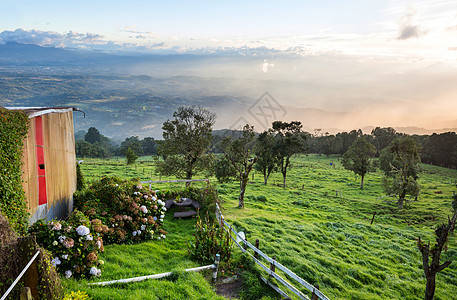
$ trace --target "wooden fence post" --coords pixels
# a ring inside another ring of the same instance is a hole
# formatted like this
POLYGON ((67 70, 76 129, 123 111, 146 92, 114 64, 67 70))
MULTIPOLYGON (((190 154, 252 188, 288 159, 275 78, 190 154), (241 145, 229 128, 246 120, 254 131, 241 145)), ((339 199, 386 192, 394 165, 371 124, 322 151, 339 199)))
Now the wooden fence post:
MULTIPOLYGON (((255 244, 255 246, 258 250, 259 248, 259 239, 256 239, 255 244)), ((256 259, 259 259, 259 255, 257 251, 255 251, 254 256, 256 259)))
POLYGON ((212 275, 212 281, 213 285, 215 285, 217 280, 218 267, 219 265, 220 259, 220 255, 218 254, 216 254, 214 265, 215 265, 215 268, 212 275))
POLYGON ((21 291, 20 298, 20 300, 30 300, 35 299, 32 296, 30 287, 23 287, 21 291))
POLYGON ((276 256, 273 256, 273 262, 271 262, 270 266, 270 270, 273 272, 275 272, 275 268, 276 256))
POLYGON ((372 225, 376 214, 376 211, 374 211, 372 219, 370 225, 372 225))
MULTIPOLYGON (((318 300, 318 296, 317 296, 314 291, 313 289, 311 300, 318 300)), ((319 289, 319 284, 316 284, 315 287, 315 289, 319 289)))

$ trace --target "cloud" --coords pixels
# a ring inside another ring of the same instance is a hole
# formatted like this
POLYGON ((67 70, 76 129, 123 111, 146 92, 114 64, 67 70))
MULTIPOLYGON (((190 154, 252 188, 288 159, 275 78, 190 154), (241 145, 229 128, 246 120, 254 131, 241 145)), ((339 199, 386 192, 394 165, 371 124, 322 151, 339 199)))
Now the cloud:
POLYGON ((265 73, 267 73, 269 69, 269 68, 274 67, 274 64, 270 63, 269 63, 267 59, 265 59, 262 65, 262 71, 265 73))
POLYGON ((131 25, 133 26, 126 26, 122 31, 130 33, 135 34, 134 36, 129 36, 132 37, 145 39, 148 38, 157 38, 157 37, 154 32, 149 31, 145 31, 137 30, 136 27, 138 26, 134 25, 131 25))
POLYGON ((143 130, 152 129, 156 127, 158 125, 154 124, 150 124, 152 125, 148 125, 141 128, 143 130))
POLYGON ((422 30, 421 28, 421 24, 419 24, 416 20, 416 16, 417 12, 412 8, 410 8, 408 13, 404 16, 402 21, 400 25, 399 32, 397 38, 399 40, 406 40, 412 38, 417 38, 426 34, 426 31, 422 30))
POLYGON ((52 31, 28 30, 21 28, 11 31, 6 30, 0 33, 0 43, 14 42, 26 44, 34 44, 43 46, 66 47, 81 44, 102 44, 107 42, 102 40, 104 39, 102 35, 91 33, 79 33, 71 31, 64 34, 52 31))

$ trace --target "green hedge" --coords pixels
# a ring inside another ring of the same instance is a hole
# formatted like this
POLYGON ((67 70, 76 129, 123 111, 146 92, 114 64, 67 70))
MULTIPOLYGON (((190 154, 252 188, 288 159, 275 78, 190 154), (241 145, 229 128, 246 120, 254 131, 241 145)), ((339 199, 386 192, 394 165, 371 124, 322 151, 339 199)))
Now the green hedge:
POLYGON ((27 134, 29 125, 28 118, 22 111, 12 111, 0 108, 0 210, 4 216, 8 219, 11 226, 17 233, 21 235, 26 233, 29 216, 27 210, 24 191, 22 185, 22 159, 23 141, 27 134))

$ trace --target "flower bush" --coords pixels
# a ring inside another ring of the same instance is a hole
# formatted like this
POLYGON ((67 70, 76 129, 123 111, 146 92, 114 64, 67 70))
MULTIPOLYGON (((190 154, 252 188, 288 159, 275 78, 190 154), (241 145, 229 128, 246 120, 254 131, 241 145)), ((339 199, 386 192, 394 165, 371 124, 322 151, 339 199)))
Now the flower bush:
POLYGON ((49 221, 39 220, 29 228, 29 233, 36 236, 38 244, 50 251, 52 255, 51 263, 56 267, 59 273, 64 275, 68 278, 73 277, 81 277, 100 276, 101 272, 100 267, 104 262, 98 258, 98 253, 104 251, 102 238, 100 233, 95 230, 97 222, 90 221, 82 212, 74 211, 68 221, 49 221))
POLYGON ((195 243, 189 242, 188 252, 193 259, 203 263, 211 263, 215 260, 215 255, 219 253, 221 262, 229 262, 231 257, 232 248, 232 241, 228 232, 216 222, 211 222, 207 216, 203 221, 198 214, 194 233, 195 243))
POLYGON ((162 229, 163 221, 166 211, 165 204, 162 200, 158 199, 156 193, 142 186, 137 179, 127 180, 122 180, 116 177, 106 177, 94 183, 86 190, 75 194, 75 206, 91 218, 94 225, 95 223, 95 231, 103 236, 103 240, 107 243, 131 243, 143 240, 165 238, 166 232, 162 229))

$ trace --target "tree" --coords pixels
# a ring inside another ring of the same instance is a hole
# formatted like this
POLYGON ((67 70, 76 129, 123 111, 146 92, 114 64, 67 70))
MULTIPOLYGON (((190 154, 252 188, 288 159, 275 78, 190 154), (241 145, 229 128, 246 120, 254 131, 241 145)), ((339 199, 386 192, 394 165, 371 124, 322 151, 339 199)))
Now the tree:
POLYGON ((244 208, 244 197, 248 181, 249 181, 249 174, 252 170, 255 163, 256 163, 257 159, 256 157, 251 157, 251 147, 253 143, 255 135, 253 130, 253 126, 246 124, 243 128, 243 132, 240 138, 234 140, 230 137, 225 138, 223 142, 223 146, 225 155, 227 159, 232 165, 235 169, 237 173, 240 183, 239 208, 244 208))
POLYGON ((138 158, 138 157, 134 151, 130 148, 129 147, 126 151, 126 154, 127 164, 131 164, 135 163, 135 162, 138 158))
POLYGON ((263 174, 264 178, 264 183, 266 186, 269 177, 271 173, 277 169, 278 159, 274 150, 275 144, 275 139, 272 131, 263 131, 257 138, 254 150, 257 160, 255 165, 255 169, 263 174))
POLYGON ((181 178, 190 179, 196 174, 205 170, 212 170, 212 166, 213 156, 208 152, 212 139, 212 128, 215 122, 216 114, 199 107, 179 107, 177 111, 173 113, 174 119, 165 121, 162 127, 164 140, 160 143, 158 151, 164 158, 164 162, 159 162, 159 170, 167 171, 161 175, 174 175, 181 178), (160 164, 169 163, 173 165, 173 168, 168 168, 160 164))
POLYGON ((143 154, 143 150, 141 146, 141 143, 138 137, 139 136, 132 136, 127 138, 121 143, 120 147, 120 151, 121 155, 126 155, 126 152, 128 148, 129 148, 134 151, 137 156, 141 156, 143 154))
POLYGON ((386 147, 396 138, 400 135, 396 132, 394 128, 390 127, 383 128, 381 127, 375 127, 371 132, 372 137, 373 135, 373 143, 375 146, 377 150, 377 156, 379 156, 381 151, 382 150, 386 147))
POLYGON ((435 231, 436 241, 435 245, 430 248, 430 243, 427 244, 422 241, 420 237, 418 239, 417 245, 422 255, 423 268, 426 280, 425 300, 433 300, 436 287, 436 274, 444 269, 450 265, 453 261, 447 261, 441 264, 440 261, 440 256, 443 250, 446 250, 446 246, 448 241, 448 236, 452 234, 454 229, 457 218, 457 210, 451 219, 448 219, 448 224, 443 224, 437 227, 435 231), (430 257, 431 259, 431 263, 429 263, 430 257))
POLYGON ((90 143, 93 144, 97 142, 102 142, 102 136, 99 131, 99 130, 94 127, 90 127, 85 135, 84 139, 85 141, 90 143))
POLYGON ((367 172, 371 171, 373 168, 372 163, 372 159, 376 153, 376 148, 364 138, 360 137, 350 146, 347 152, 343 155, 342 160, 343 167, 348 170, 352 171, 356 174, 361 176, 361 189, 363 189, 364 178, 367 172))
POLYGON ((385 172, 385 176, 383 179, 383 186, 386 193, 396 195, 398 198, 398 207, 403 208, 406 195, 417 197, 419 193, 420 187, 417 181, 420 170, 420 148, 412 137, 403 137, 396 139, 387 147, 382 150, 380 156, 380 167, 385 172))
POLYGON ((227 158, 227 157, 223 156, 223 157, 217 160, 214 166, 214 172, 218 182, 222 183, 231 181, 232 178, 237 176, 237 172, 236 170, 231 163, 227 158))
POLYGON ((305 133, 301 131, 302 127, 301 122, 297 121, 293 121, 289 123, 280 121, 275 121, 272 125, 272 130, 275 134, 275 141, 274 152, 276 153, 278 161, 278 166, 283 176, 283 187, 286 187, 286 181, 287 171, 290 165, 290 159, 292 155, 299 153, 304 151, 306 147, 305 141, 306 137, 305 133))
POLYGON ((157 153, 157 144, 153 137, 146 137, 140 142, 142 151, 144 155, 156 155, 157 153))

